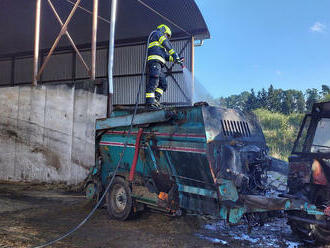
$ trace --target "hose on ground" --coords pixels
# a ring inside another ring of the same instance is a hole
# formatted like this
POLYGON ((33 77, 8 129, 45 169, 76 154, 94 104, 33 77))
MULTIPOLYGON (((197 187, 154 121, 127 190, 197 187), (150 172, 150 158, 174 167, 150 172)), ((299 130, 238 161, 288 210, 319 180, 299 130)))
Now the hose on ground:
POLYGON ((133 128, 133 124, 135 116, 137 112, 139 99, 140 97, 142 85, 145 77, 146 66, 147 60, 147 49, 149 45, 151 36, 156 31, 153 31, 148 37, 146 50, 144 62, 142 72, 141 79, 139 83, 138 93, 137 93, 134 110, 130 124, 129 130, 127 134, 126 135, 126 140, 117 165, 113 173, 110 181, 104 191, 104 192, 99 200, 94 207, 85 218, 85 219, 78 224, 78 225, 68 232, 58 238, 41 245, 33 247, 34 248, 41 248, 49 246, 67 237, 76 231, 88 221, 91 216, 92 216, 103 200, 110 188, 113 182, 119 168, 127 147, 129 137, 130 137, 133 128))

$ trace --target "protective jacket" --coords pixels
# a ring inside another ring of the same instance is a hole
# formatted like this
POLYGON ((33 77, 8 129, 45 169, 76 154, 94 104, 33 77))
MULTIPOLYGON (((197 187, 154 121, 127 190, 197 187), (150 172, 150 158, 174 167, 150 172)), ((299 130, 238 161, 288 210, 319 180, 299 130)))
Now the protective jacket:
POLYGON ((155 61, 160 62, 165 65, 166 61, 168 61, 172 62, 178 60, 179 58, 178 54, 173 49, 172 45, 164 33, 159 30, 155 30, 157 31, 154 31, 150 38, 148 49, 148 61, 155 61))

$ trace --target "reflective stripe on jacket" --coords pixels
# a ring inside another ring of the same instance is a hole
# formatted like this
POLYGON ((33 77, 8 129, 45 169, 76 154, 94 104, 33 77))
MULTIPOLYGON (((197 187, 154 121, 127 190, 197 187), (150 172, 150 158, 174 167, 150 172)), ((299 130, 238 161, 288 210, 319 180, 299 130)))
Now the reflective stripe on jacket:
POLYGON ((168 61, 172 62, 179 57, 178 55, 173 48, 171 42, 167 39, 166 35, 159 30, 156 30, 151 36, 148 48, 148 61, 152 60, 156 60, 164 64, 168 61))

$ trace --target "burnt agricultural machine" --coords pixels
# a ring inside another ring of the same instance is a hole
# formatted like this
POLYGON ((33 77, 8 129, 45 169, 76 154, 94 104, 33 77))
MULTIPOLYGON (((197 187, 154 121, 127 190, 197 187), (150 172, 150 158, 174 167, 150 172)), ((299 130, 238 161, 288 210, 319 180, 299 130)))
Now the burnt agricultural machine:
POLYGON ((317 206, 326 215, 311 215, 301 211, 290 211, 288 217, 288 223, 290 224, 292 231, 304 239, 308 241, 324 243, 330 243, 330 102, 313 104, 312 112, 306 115, 302 124, 293 149, 292 154, 289 159, 289 169, 288 186, 290 195, 297 199, 305 200, 317 206))
POLYGON ((309 215, 325 216, 324 208, 309 203, 307 199, 302 199, 294 197, 267 197, 267 171, 270 161, 264 136, 260 127, 254 117, 235 110, 201 105, 192 107, 180 107, 151 112, 137 112, 132 123, 133 127, 131 134, 127 135, 132 119, 132 109, 126 108, 114 110, 110 118, 97 120, 96 125, 96 164, 92 169, 86 181, 86 194, 89 199, 98 199, 114 175, 115 177, 106 196, 107 209, 111 218, 125 220, 132 214, 145 208, 152 208, 174 215, 189 213, 214 216, 234 224, 241 222, 242 217, 255 213, 260 215, 283 210, 292 211, 309 215), (120 168, 116 171, 117 164, 120 168))

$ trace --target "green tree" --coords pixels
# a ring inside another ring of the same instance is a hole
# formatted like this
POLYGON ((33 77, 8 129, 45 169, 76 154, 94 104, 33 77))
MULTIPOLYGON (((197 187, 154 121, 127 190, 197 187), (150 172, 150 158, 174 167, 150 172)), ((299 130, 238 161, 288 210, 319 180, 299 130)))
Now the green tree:
POLYGON ((322 101, 326 102, 324 101, 330 101, 330 94, 327 95, 322 98, 322 101))
POLYGON ((284 91, 282 89, 275 89, 274 92, 274 96, 276 100, 275 99, 275 104, 272 106, 273 112, 281 112, 282 108, 282 106, 284 91))
POLYGON ((312 109, 313 104, 318 101, 320 100, 319 93, 318 95, 318 90, 314 88, 310 89, 307 89, 305 94, 306 100, 306 108, 307 112, 310 112, 312 109))
POLYGON ((265 89, 263 87, 261 91, 258 91, 257 96, 257 106, 258 104, 257 108, 266 108, 268 100, 268 95, 265 89))
POLYGON ((254 89, 251 89, 251 91, 249 95, 243 110, 249 112, 250 112, 255 109, 257 109, 257 105, 258 105, 257 101, 257 97, 256 97, 254 89))
POLYGON ((237 109, 243 111, 246 105, 246 103, 250 94, 249 92, 245 91, 237 95, 232 95, 225 98, 222 97, 216 100, 219 102, 221 106, 225 106, 224 107, 237 109))
POLYGON ((274 107, 277 103, 277 99, 276 97, 274 88, 272 84, 271 84, 268 89, 267 96, 267 102, 266 107, 268 110, 273 112, 274 111, 274 107))
POLYGON ((294 112, 295 108, 294 91, 292 90, 285 90, 287 91, 283 91, 283 97, 281 113, 286 114, 290 114, 294 112))
POLYGON ((295 112, 300 113, 304 113, 305 109, 305 99, 302 91, 294 90, 293 95, 294 95, 295 103, 295 112))
POLYGON ((323 97, 324 97, 330 94, 330 86, 326 85, 322 85, 321 88, 322 86, 322 90, 321 93, 323 97))

